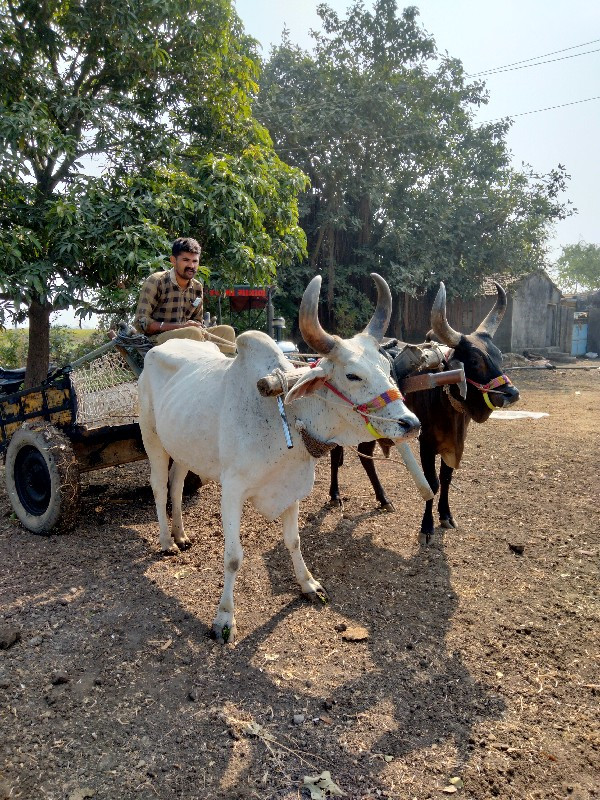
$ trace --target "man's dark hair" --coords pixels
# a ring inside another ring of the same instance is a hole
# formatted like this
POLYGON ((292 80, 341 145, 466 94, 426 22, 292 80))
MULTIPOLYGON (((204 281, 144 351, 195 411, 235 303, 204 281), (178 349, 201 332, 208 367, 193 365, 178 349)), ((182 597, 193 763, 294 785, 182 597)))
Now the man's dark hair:
POLYGON ((194 253, 201 254, 201 247, 197 240, 187 237, 179 237, 173 242, 172 249, 172 255, 176 257, 183 252, 194 253))

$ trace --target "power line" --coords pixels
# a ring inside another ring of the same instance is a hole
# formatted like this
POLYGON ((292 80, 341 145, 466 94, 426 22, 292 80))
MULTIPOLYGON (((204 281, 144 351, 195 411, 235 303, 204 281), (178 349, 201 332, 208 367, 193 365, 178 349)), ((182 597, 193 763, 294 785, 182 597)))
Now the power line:
MULTIPOLYGON (((600 99, 600 95, 592 97, 570 102, 528 111, 505 115, 476 123, 477 127, 507 119, 544 112, 550 110, 554 110, 578 104, 582 104, 600 99)), ((403 132, 396 134, 392 137, 382 139, 379 141, 391 141, 403 138, 410 138, 422 132, 428 132, 432 129, 428 127, 414 127, 403 132)), ((290 147, 276 146, 289 152, 295 151, 310 150, 310 144, 290 147)), ((294 111, 310 109, 310 105, 306 106, 295 106, 290 110, 294 111)), ((263 124, 268 128, 268 123, 263 122, 263 124)), ((314 142, 322 142, 325 140, 321 139, 314 142)), ((315 105, 320 107, 320 103, 315 105)))
POLYGON ((593 97, 571 102, 544 108, 513 114, 511 114, 478 123, 481 125, 492 123, 503 119, 539 113, 545 111, 552 110, 574 105, 588 102, 600 99, 600 96, 593 97))
POLYGON ((544 61, 538 61, 534 63, 522 64, 521 66, 517 66, 504 68, 498 68, 479 73, 468 75, 465 77, 472 77, 493 75, 511 71, 514 71, 523 69, 566 60, 585 55, 595 53, 600 51, 600 48, 593 50, 561 57, 544 61))
POLYGON ((590 45, 595 43, 600 42, 600 38, 596 40, 593 40, 573 46, 544 54, 531 58, 488 69, 466 75, 466 77, 475 77, 489 72, 493 72, 497 70, 502 70, 522 64, 525 64, 532 61, 536 61, 541 58, 544 58, 574 49, 590 45))
MULTIPOLYGON (((552 59, 532 64, 525 63, 545 56, 541 56, 517 62, 513 65, 509 65, 475 73, 469 74, 465 74, 465 77, 470 78, 498 73, 551 63, 579 56, 600 52, 600 48, 594 50, 563 57, 558 59, 552 59), (522 64, 525 66, 516 66, 522 64)), ((315 108, 323 108, 323 101, 316 101, 318 102, 300 104, 293 106, 293 111, 309 111, 315 108)), ((600 42, 600 39, 554 52, 558 53, 597 42, 600 42)), ((413 88, 412 84, 408 83, 400 84, 395 88, 400 88, 403 86, 407 88, 413 88)), ((340 107, 349 105, 344 98, 341 98, 340 107)), ((524 113, 537 113, 536 111, 532 111, 524 113)), ((562 106, 553 106, 552 108, 558 108, 562 106)), ((520 114, 510 115, 511 116, 520 116, 520 114)), ((339 98, 335 98, 331 105, 339 98)), ((576 102, 587 102, 584 100, 576 102)), ((540 109, 541 111, 550 109, 540 109)))
MULTIPOLYGON (((538 59, 575 49, 599 42, 600 38, 538 56, 491 69, 464 75, 468 78, 525 68, 531 66, 536 66, 594 53, 600 52, 600 48, 555 59, 539 62, 538 59), (528 63, 533 61, 537 62, 532 64, 528 63)), ((544 111, 557 109, 571 105, 583 103, 598 99, 598 96, 585 99, 535 110, 508 115, 484 121, 479 125, 495 122, 503 119, 532 114, 544 111)), ((310 111, 315 108, 323 108, 323 101, 318 101, 313 103, 297 104, 289 110, 295 112, 310 111)), ((329 105, 334 105, 336 100, 341 100, 340 108, 349 106, 345 98, 335 98, 329 105)), ((288 149, 292 150, 300 150, 307 149, 303 146, 288 149)), ((413 88, 412 84, 404 83, 405 88, 413 88)), ((406 135, 414 135, 411 133, 406 135)))
MULTIPOLYGON (((488 124, 511 118, 539 113, 593 101, 600 100, 600 96, 593 97, 580 100, 539 109, 511 114, 477 123, 477 127, 488 124)), ((305 145, 295 146, 286 146, 278 142, 274 142, 274 149, 281 155, 287 153, 303 151, 310 154, 311 148, 319 144, 329 143, 333 146, 347 146, 338 140, 330 142, 326 139, 315 139, 314 142, 305 145)), ((381 137, 378 141, 379 143, 390 142, 398 142, 403 139, 413 138, 421 133, 429 133, 431 129, 416 127, 407 131, 398 133, 389 137, 381 137)))
MULTIPOLYGON (((600 100, 600 96, 593 97, 529 111, 510 114, 476 123, 477 127, 515 117, 534 114, 598 100, 600 100)), ((382 142, 397 142, 403 139, 413 138, 421 133, 429 133, 432 129, 423 127, 415 127, 406 131, 397 133, 390 137, 382 137, 377 141, 382 142)), ((306 145, 292 146, 288 146, 275 142, 274 144, 275 150, 280 153, 305 151, 310 152, 311 147, 317 144, 322 144, 330 140, 324 139, 315 139, 315 141, 306 145)), ((340 141, 334 140, 332 146, 339 145, 340 141)))

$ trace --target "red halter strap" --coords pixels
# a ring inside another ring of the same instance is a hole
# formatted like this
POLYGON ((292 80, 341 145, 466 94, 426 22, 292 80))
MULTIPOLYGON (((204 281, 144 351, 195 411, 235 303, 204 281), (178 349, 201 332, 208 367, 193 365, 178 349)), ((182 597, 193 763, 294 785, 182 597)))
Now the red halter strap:
POLYGON ((510 386, 514 385, 512 383, 506 374, 503 374, 493 379, 487 384, 480 384, 466 377, 466 381, 474 386, 484 393, 490 390, 503 385, 510 386))
POLYGON ((404 397, 398 389, 392 388, 382 393, 366 403, 358 405, 353 402, 329 382, 325 381, 323 385, 330 390, 341 399, 353 407, 353 409, 363 417, 364 421, 368 424, 368 416, 376 411, 397 400, 404 400, 404 397))

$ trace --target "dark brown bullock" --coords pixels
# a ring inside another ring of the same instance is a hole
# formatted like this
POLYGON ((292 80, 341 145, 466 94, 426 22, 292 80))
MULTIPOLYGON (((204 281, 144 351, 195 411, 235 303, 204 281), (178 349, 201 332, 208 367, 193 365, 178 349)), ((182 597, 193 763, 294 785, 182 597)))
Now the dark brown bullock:
MULTIPOLYGON (((430 337, 451 349, 447 355, 445 370, 462 362, 467 383, 467 396, 463 400, 456 385, 408 394, 405 403, 421 422, 421 433, 419 438, 421 463, 426 478, 435 494, 440 489, 438 508, 441 528, 456 528, 450 507, 448 495, 454 469, 460 466, 468 426, 471 420, 481 423, 486 421, 494 409, 510 405, 518 400, 519 392, 502 371, 502 354, 491 341, 506 311, 506 292, 497 282, 497 303, 476 330, 470 334, 462 334, 451 328, 446 317, 446 296, 445 287, 442 282, 432 309, 430 337), (436 472, 436 455, 441 455, 439 481, 436 472)), ((373 486, 377 499, 384 510, 393 510, 376 473, 374 462, 368 458, 373 455, 375 442, 359 444, 358 452, 368 457, 360 460, 373 486)), ((338 470, 343 460, 343 449, 337 446, 331 453, 331 476, 330 495, 332 503, 341 504, 338 481, 338 470)), ((434 532, 433 499, 426 502, 421 527, 421 540, 428 544, 434 532)))

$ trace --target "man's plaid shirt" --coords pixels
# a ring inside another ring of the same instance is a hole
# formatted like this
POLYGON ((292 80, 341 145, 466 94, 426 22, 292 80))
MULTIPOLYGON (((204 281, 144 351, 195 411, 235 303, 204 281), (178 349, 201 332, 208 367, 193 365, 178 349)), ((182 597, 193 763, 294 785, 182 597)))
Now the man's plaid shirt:
POLYGON ((195 279, 191 280, 189 286, 185 289, 181 289, 176 280, 175 269, 155 273, 147 278, 142 287, 133 324, 142 333, 146 333, 146 326, 152 321, 169 323, 182 324, 190 320, 202 321, 203 311, 203 288, 201 283, 195 279))

